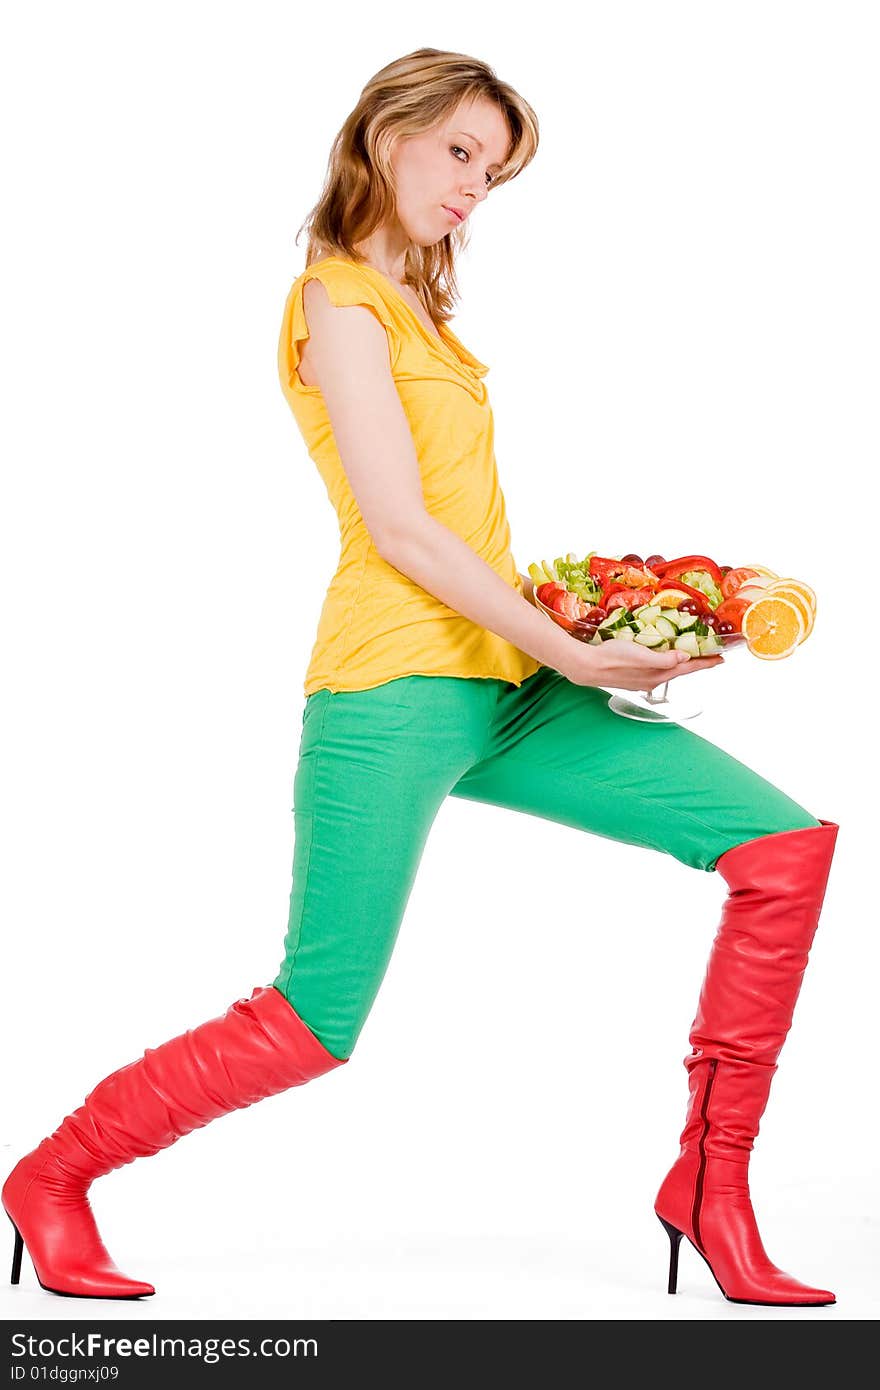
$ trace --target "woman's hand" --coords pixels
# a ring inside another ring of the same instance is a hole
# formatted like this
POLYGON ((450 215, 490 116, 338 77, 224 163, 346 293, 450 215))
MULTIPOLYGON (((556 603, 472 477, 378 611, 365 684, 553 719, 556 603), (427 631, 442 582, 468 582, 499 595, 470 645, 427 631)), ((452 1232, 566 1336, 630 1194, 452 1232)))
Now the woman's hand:
POLYGON ((571 638, 571 660, 566 659, 565 668, 559 670, 573 684, 648 692, 674 678, 721 664, 724 660, 721 655, 693 658, 678 648, 659 653, 635 643, 612 639, 603 642, 601 646, 583 643, 571 638))

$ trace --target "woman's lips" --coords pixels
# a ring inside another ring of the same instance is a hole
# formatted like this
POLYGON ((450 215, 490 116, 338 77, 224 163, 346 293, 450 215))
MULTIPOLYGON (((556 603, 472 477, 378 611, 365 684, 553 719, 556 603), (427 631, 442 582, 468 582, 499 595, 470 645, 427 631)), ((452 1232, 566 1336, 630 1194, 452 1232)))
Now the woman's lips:
POLYGON ((462 216, 461 218, 458 213, 453 210, 445 205, 443 205, 445 210, 458 222, 464 220, 462 216))

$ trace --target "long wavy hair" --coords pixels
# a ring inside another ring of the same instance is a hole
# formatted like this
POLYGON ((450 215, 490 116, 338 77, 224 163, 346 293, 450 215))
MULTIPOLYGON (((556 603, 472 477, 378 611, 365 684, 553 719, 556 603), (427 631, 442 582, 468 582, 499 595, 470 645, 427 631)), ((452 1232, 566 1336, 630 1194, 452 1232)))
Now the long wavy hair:
MULTIPOLYGON (((489 65, 468 55, 423 47, 385 65, 365 84, 357 103, 333 141, 321 197, 296 233, 296 245, 304 228, 308 230, 306 266, 327 255, 339 255, 359 263, 367 259, 354 249, 395 213, 396 182, 389 155, 395 137, 409 138, 433 129, 464 100, 483 98, 494 102, 506 119, 511 141, 508 159, 492 181, 490 192, 514 178, 526 168, 538 150, 539 130, 536 112, 511 86, 500 80, 489 65)), ((412 244, 406 253, 404 283, 413 288, 435 323, 449 321, 459 296, 455 273, 455 256, 467 246, 465 223, 429 247, 412 244)))

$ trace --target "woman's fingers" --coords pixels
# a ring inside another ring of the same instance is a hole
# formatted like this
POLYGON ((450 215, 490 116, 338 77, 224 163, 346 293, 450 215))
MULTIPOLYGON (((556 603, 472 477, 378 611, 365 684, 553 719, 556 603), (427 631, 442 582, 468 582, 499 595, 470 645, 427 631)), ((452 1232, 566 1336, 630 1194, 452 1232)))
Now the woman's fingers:
POLYGON ((724 658, 720 655, 692 658, 679 664, 677 669, 669 673, 670 678, 688 674, 692 671, 714 667, 724 663, 724 658))

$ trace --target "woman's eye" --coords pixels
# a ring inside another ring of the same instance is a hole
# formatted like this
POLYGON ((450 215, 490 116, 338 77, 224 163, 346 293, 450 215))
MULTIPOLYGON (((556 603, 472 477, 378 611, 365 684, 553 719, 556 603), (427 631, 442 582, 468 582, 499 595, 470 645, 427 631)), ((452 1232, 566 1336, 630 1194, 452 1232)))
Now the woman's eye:
MULTIPOLYGON (((461 147, 454 146, 451 147, 453 152, 457 150, 466 155, 469 163, 469 152, 461 147)), ((486 174, 487 183, 491 184, 493 181, 493 176, 486 174)))

